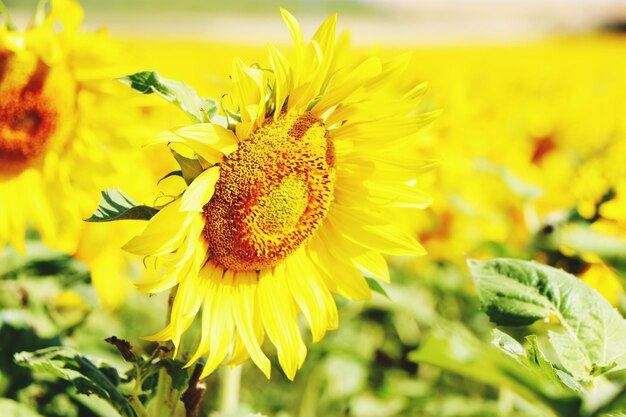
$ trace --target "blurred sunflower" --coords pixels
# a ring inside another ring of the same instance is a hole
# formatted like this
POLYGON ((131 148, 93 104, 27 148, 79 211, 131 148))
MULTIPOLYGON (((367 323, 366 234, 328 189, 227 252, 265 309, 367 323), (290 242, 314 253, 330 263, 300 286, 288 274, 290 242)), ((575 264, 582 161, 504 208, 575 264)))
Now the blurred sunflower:
POLYGON ((82 8, 72 0, 52 0, 46 12, 47 2, 42 2, 26 30, 16 30, 5 14, 5 24, 0 25, 0 214, 0 247, 7 243, 24 252, 26 227, 33 227, 48 246, 71 253, 76 250, 84 226, 81 220, 89 211, 89 205, 98 189, 106 185, 121 164, 115 151, 130 147, 110 121, 123 122, 126 118, 119 106, 117 86, 112 80, 119 56, 112 54, 114 49, 105 32, 81 34, 78 30, 83 14, 82 8))
POLYGON ((271 364, 261 347, 265 334, 277 348, 278 360, 288 378, 293 379, 307 352, 298 324, 299 311, 306 317, 314 341, 320 340, 328 329, 337 328, 338 316, 332 293, 354 300, 370 299, 372 293, 362 273, 388 282, 389 273, 384 255, 422 255, 424 250, 403 224, 403 210, 429 205, 429 199, 414 186, 424 164, 415 158, 416 133, 432 119, 433 114, 420 114, 415 111, 424 89, 422 84, 400 96, 394 89, 408 61, 406 56, 384 65, 375 57, 353 66, 339 66, 341 42, 335 42, 336 16, 329 18, 317 31, 306 47, 299 24, 289 12, 281 11, 295 44, 295 59, 291 62, 279 51, 270 45, 268 70, 235 59, 231 68, 233 110, 223 107, 226 122, 195 124, 161 134, 154 142, 189 147, 204 168, 180 195, 152 217, 142 234, 129 241, 124 248, 135 254, 154 257, 168 269, 165 277, 138 285, 146 292, 158 292, 178 285, 168 326, 149 340, 172 341, 176 347, 201 308, 202 337, 188 365, 205 356, 204 376, 208 375, 229 356, 228 364, 235 365, 250 357, 269 379, 271 364))
POLYGON ((121 224, 110 230, 96 226, 86 226, 82 219, 90 214, 91 203, 101 189, 116 184, 131 190, 140 198, 152 195, 154 191, 144 186, 153 178, 142 154, 135 151, 136 146, 131 142, 154 133, 151 128, 137 122, 143 108, 135 103, 126 106, 130 93, 112 79, 129 71, 132 67, 122 50, 110 38, 104 29, 89 34, 78 31, 84 13, 79 4, 72 0, 41 1, 27 29, 15 30, 5 9, 0 9, 0 18, 4 16, 4 24, 0 24, 0 248, 8 243, 21 253, 25 253, 25 235, 28 227, 36 231, 47 246, 72 255, 88 264, 92 281, 101 303, 108 308, 117 308, 131 289, 127 279, 128 261, 115 250, 121 244, 115 241, 122 234, 137 230, 133 224, 121 224))

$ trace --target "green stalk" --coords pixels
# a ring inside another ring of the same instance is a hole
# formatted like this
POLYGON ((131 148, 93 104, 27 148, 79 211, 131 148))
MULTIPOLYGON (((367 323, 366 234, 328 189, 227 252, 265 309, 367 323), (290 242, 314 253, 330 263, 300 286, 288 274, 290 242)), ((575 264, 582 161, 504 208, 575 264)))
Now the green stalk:
POLYGON ((137 397, 133 395, 129 399, 130 406, 138 417, 149 417, 149 415, 143 404, 141 402, 137 397))
POLYGON ((239 398, 241 379, 242 366, 241 365, 234 367, 224 366, 220 371, 220 414, 223 416, 233 414, 239 409, 239 398))
MULTIPOLYGON (((173 393, 171 382, 171 378, 165 369, 163 368, 159 370, 157 386, 157 392, 153 400, 153 415, 156 417, 169 417, 174 415, 175 407, 176 409, 177 399, 172 399, 173 393)), ((177 288, 175 287, 170 292, 168 299, 168 304, 166 316, 166 324, 170 320, 173 303, 176 293, 177 288)), ((174 351, 170 348, 161 354, 162 359, 166 359, 174 351)))

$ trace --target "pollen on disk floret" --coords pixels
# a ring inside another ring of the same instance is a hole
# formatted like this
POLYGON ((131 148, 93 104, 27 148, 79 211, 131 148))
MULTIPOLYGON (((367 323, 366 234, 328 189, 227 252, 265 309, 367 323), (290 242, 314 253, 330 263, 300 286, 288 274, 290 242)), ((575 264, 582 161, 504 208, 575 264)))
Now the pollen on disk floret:
POLYGON ((276 119, 268 119, 265 124, 239 145, 237 150, 222 161, 220 178, 215 187, 215 194, 204 209, 206 220, 204 233, 209 243, 210 258, 227 268, 235 270, 257 270, 273 267, 309 240, 325 218, 332 198, 335 174, 334 167, 333 145, 329 139, 324 123, 309 113, 297 114, 282 114, 276 119))

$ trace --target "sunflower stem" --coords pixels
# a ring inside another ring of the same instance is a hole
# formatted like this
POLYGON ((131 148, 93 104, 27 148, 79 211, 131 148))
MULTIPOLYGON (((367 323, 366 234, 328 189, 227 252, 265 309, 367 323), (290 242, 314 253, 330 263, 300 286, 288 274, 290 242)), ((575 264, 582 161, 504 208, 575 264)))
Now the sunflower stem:
POLYGON ((242 366, 240 365, 235 367, 225 366, 220 371, 220 411, 222 416, 225 416, 233 414, 239 409, 239 397, 241 381, 242 366))
MULTIPOLYGON (((178 399, 172 399, 173 393, 170 374, 163 368, 159 370, 158 377, 157 392, 154 398, 154 405, 155 417, 165 417, 173 415, 178 399)), ((171 315, 172 308, 177 288, 175 287, 169 292, 166 316, 166 324, 169 322, 171 315)), ((161 359, 167 359, 170 355, 173 360, 173 349, 171 349, 171 343, 169 343, 169 349, 161 350, 161 359)))
POLYGON ((135 396, 131 396, 129 399, 130 406, 138 417, 149 417, 149 415, 146 410, 144 406, 139 399, 135 396))

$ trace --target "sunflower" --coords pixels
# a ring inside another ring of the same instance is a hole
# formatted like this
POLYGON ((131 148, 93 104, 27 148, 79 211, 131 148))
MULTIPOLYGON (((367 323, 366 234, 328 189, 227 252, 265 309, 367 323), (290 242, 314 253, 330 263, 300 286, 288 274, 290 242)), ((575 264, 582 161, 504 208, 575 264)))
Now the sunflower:
POLYGON ((202 334, 188 365, 205 358, 203 378, 223 363, 236 365, 250 358, 269 379, 272 364, 261 347, 265 336, 275 345, 279 362, 288 379, 293 379, 308 353, 297 320, 301 312, 309 326, 314 343, 339 324, 333 293, 351 300, 366 300, 372 296, 366 277, 389 281, 389 271, 383 254, 407 256, 422 255, 424 250, 405 226, 405 214, 429 204, 429 198, 415 186, 424 165, 413 152, 419 130, 433 119, 433 114, 416 111, 425 86, 421 85, 397 93, 409 59, 406 55, 384 64, 375 56, 356 64, 345 64, 344 43, 335 41, 336 16, 331 17, 321 25, 307 46, 297 20, 285 10, 280 11, 295 44, 295 59, 289 60, 277 49, 269 45, 267 65, 256 64, 249 66, 239 59, 232 61, 232 93, 225 97, 221 114, 210 122, 194 124, 160 134, 153 142, 188 148, 202 168, 189 179, 180 196, 171 199, 124 248, 134 254, 153 258, 168 271, 160 279, 139 283, 139 288, 150 293, 176 288, 169 324, 148 340, 171 341, 178 350, 182 335, 200 312, 202 334))
POLYGON ((25 253, 25 235, 28 228, 36 231, 47 246, 75 256, 88 264, 94 286, 101 302, 108 307, 117 307, 131 288, 125 278, 128 262, 114 251, 102 251, 103 245, 110 245, 119 232, 130 233, 126 224, 111 230, 86 225, 80 220, 90 214, 91 203, 101 188, 117 183, 141 195, 142 189, 134 187, 141 181, 142 187, 153 178, 147 168, 138 170, 131 175, 125 174, 131 169, 147 165, 143 157, 134 152, 133 136, 140 137, 144 130, 136 127, 141 108, 135 105, 122 106, 130 94, 112 78, 128 71, 130 67, 122 52, 103 30, 87 34, 78 30, 84 14, 82 9, 74 0, 53 0, 41 3, 26 30, 14 29, 5 10, 0 9, 0 19, 4 17, 4 23, 0 23, 0 249, 8 243, 21 253, 25 253))
POLYGON ((83 14, 81 7, 72 0, 52 0, 46 13, 43 2, 26 30, 15 30, 7 15, 0 26, 0 248, 8 243, 24 252, 26 227, 33 227, 48 246, 71 253, 77 248, 84 226, 81 220, 88 213, 95 191, 108 184, 121 162, 115 152, 124 148, 131 149, 130 143, 121 137, 112 120, 123 121, 125 117, 116 98, 120 96, 112 77, 118 74, 110 40, 104 32, 82 33, 78 30, 83 14))

